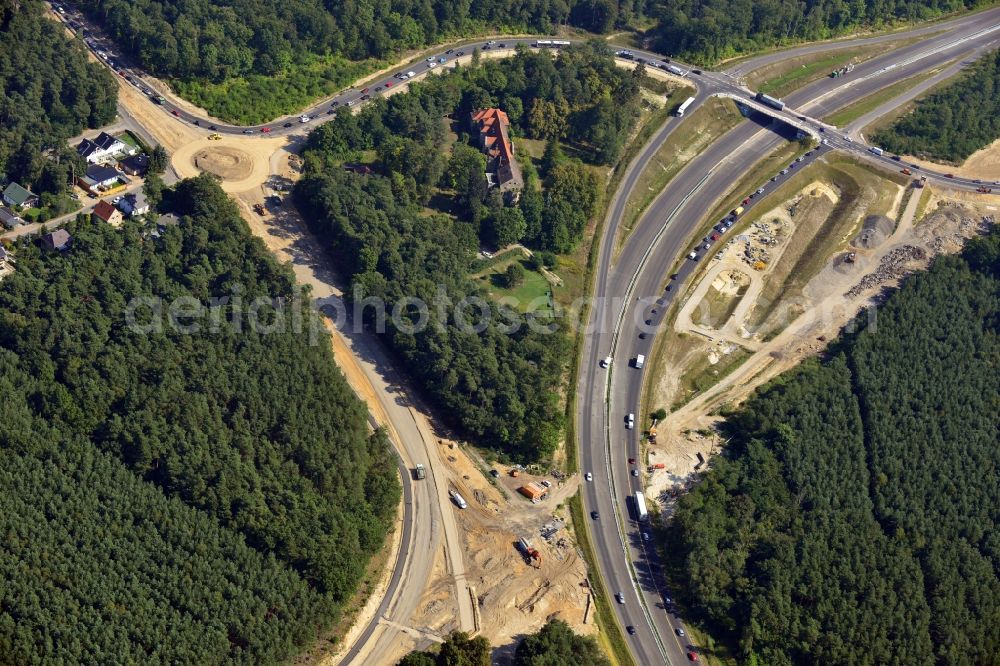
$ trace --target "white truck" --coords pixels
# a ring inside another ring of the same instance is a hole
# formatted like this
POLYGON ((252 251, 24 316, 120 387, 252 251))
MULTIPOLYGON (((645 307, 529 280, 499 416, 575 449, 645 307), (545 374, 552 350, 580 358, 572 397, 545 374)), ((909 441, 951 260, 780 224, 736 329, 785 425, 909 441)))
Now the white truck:
POLYGON ((688 97, 677 109, 675 115, 678 117, 683 117, 687 109, 694 103, 695 99, 694 97, 688 97))
POLYGON ((466 509, 468 505, 462 496, 458 492, 453 490, 449 490, 449 494, 453 502, 461 509, 466 509))
POLYGON ((648 519, 648 514, 643 492, 637 491, 634 496, 637 521, 644 522, 648 519))
POLYGON ((645 356, 641 354, 638 354, 635 359, 634 364, 635 369, 642 369, 644 365, 645 360, 645 356))
POLYGON ((870 148, 869 147, 869 151, 875 155, 880 156, 884 154, 884 150, 879 147, 874 146, 870 148))
POLYGON ((417 480, 422 480, 426 478, 426 472, 423 463, 416 463, 414 470, 414 475, 417 480))

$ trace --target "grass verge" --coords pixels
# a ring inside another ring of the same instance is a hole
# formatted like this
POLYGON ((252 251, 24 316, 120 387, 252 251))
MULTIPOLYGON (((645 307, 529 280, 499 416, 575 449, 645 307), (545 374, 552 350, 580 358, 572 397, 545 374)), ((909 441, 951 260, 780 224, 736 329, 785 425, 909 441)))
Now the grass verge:
POLYGON ((843 127, 901 94, 927 77, 922 73, 907 78, 897 82, 834 112, 825 116, 822 120, 839 127, 843 127))
MULTIPOLYGON (((625 242, 643 213, 674 177, 697 155, 698 151, 711 143, 741 122, 743 118, 732 101, 727 99, 712 98, 708 100, 667 137, 640 175, 625 205, 622 225, 617 242, 619 246, 625 242)), ((672 111, 687 94, 686 90, 674 94, 675 99, 669 100, 666 108, 672 111)))
MULTIPOLYGON (((602 630, 598 635, 598 640, 608 654, 615 666, 635 666, 621 630, 614 615, 608 594, 599 575, 592 575, 588 578, 598 623, 602 630)), ((597 572, 596 557, 587 532, 582 499, 579 492, 567 501, 573 521, 576 539, 590 572, 597 572)))
POLYGON ((913 224, 915 225, 920 223, 924 219, 932 194, 932 193, 929 187, 925 186, 921 191, 920 198, 914 216, 913 224))

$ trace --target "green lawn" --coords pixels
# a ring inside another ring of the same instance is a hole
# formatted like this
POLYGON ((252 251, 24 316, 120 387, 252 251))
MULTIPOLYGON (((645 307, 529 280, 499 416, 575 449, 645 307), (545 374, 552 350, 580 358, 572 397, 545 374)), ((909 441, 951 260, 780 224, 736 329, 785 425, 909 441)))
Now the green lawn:
POLYGON ((551 286, 542 274, 529 268, 523 254, 518 251, 512 251, 509 255, 502 258, 484 272, 474 276, 487 290, 491 298, 498 301, 505 299, 519 312, 533 312, 537 314, 553 314, 551 303, 551 286), (515 261, 520 262, 525 271, 525 278, 521 284, 512 288, 507 288, 500 285, 499 277, 515 261))

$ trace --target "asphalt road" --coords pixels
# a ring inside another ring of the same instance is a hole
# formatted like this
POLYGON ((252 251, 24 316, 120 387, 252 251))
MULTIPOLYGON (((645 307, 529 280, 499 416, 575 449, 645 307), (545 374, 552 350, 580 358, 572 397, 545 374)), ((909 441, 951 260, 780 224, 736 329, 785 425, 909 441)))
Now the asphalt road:
MULTIPOLYGON (((624 415, 638 408, 643 372, 627 366, 637 353, 649 354, 656 329, 674 291, 660 291, 668 270, 683 253, 702 216, 740 175, 750 170, 761 157, 785 140, 769 128, 772 120, 756 115, 719 139, 681 171, 649 208, 613 263, 614 241, 626 196, 660 143, 680 122, 674 118, 661 128, 629 168, 604 229, 591 315, 592 333, 586 336, 578 390, 581 466, 595 477, 583 490, 587 511, 598 511, 600 517, 589 524, 601 575, 609 594, 623 593, 624 603, 614 604, 620 624, 637 629, 629 641, 638 664, 684 663, 688 644, 676 635, 681 620, 663 610, 668 607, 655 551, 646 548, 636 522, 629 517, 625 500, 641 488, 642 477, 631 476, 627 457, 639 458, 639 434, 644 424, 639 414, 636 430, 625 430, 624 415), (610 371, 598 367, 599 360, 613 351, 615 361, 610 371), (637 337, 642 328, 649 328, 647 339, 637 337)), ((888 156, 879 156, 814 118, 914 74, 997 43, 1000 32, 1000 8, 902 33, 861 40, 811 45, 746 61, 756 67, 793 55, 916 35, 930 35, 927 39, 862 64, 847 77, 820 80, 787 97, 788 110, 772 114, 802 125, 829 140, 817 153, 834 148, 897 167, 888 156)), ((404 66, 360 90, 348 89, 304 111, 312 119, 300 124, 296 115, 248 128, 222 124, 192 115, 168 103, 163 108, 180 122, 196 123, 209 132, 258 136, 293 133, 333 117, 336 110, 357 105, 389 83, 400 85, 392 73, 412 71, 419 77, 432 69, 430 59, 404 66)), ((699 89, 693 109, 711 95, 725 94, 745 99, 752 95, 729 73, 689 74, 699 89)), ((382 609, 414 605, 422 587, 401 584, 405 576, 396 570, 382 609)), ((440 533, 432 518, 421 537, 415 526, 410 549, 426 555, 440 533)), ((427 556, 407 559, 399 569, 410 567, 404 579, 426 582, 427 556)), ((484 42, 440 53, 432 60, 453 59, 461 52, 502 46, 484 42)), ((430 484, 418 485, 417 507, 434 501, 430 484)), ((655 63, 666 62, 664 56, 636 51, 634 56, 655 63)), ((119 63, 125 75, 135 77, 139 88, 147 87, 126 62, 119 63)), ((975 189, 974 181, 948 179, 948 186, 975 189)), ((688 261, 679 269, 678 282, 682 283, 695 267, 688 261)), ((521 43, 534 44, 535 39, 497 39, 508 48, 521 43)), ((386 404, 399 397, 389 385, 383 387, 386 404)), ((389 417, 395 426, 407 419, 396 412, 389 417)), ((363 634, 370 639, 377 630, 374 622, 363 634)), ((945 180, 944 174, 924 173, 932 180, 945 180)), ((408 425, 405 441, 415 436, 408 425)), ((731 71, 747 71, 747 62, 731 71)), ((447 489, 437 487, 439 497, 447 489)))
MULTIPOLYGON (((653 149, 650 145, 632 165, 608 214, 597 267, 590 335, 586 336, 577 394, 582 470, 592 472, 595 480, 583 491, 587 511, 597 510, 601 518, 590 525, 604 582, 610 594, 620 591, 626 595, 626 604, 615 604, 621 625, 634 625, 637 634, 628 638, 638 664, 685 663, 688 641, 675 635, 681 620, 665 611, 667 603, 656 553, 641 539, 641 527, 631 516, 630 499, 642 486, 641 469, 626 462, 634 457, 641 465, 639 435, 646 424, 639 413, 635 430, 625 429, 626 414, 638 411, 644 374, 630 365, 639 353, 649 356, 659 324, 675 293, 697 266, 692 260, 682 263, 672 290, 663 292, 663 285, 676 261, 690 250, 691 236, 718 198, 762 157, 786 140, 769 128, 770 120, 756 115, 719 139, 681 171, 649 208, 612 263, 612 254, 624 200, 653 149), (600 368, 599 361, 610 354, 615 358, 610 371, 600 368), (640 469, 639 477, 630 476, 633 469, 640 469)), ((957 29, 860 65, 850 77, 820 80, 787 97, 789 107, 824 113, 846 105, 892 83, 969 52, 997 43, 1000 32, 984 33, 981 23, 960 22, 957 29), (808 105, 822 95, 821 107, 808 105)), ((877 156, 806 115, 806 122, 829 142, 793 168, 799 168, 834 147, 900 169, 890 156, 877 156)), ((702 86, 696 105, 716 87, 702 86)), ((672 119, 656 141, 677 126, 672 119)), ((938 174, 929 174, 929 179, 957 183, 938 174)), ((715 80, 715 75, 705 74, 696 81, 715 80)), ((756 196, 748 208, 761 200, 756 196)))

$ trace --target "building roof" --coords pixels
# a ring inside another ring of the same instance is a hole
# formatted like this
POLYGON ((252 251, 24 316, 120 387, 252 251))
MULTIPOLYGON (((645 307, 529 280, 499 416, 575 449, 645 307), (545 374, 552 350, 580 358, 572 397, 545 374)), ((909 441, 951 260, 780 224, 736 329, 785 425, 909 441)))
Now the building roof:
POLYGON ((93 210, 92 215, 106 222, 108 222, 117 211, 117 209, 110 203, 102 199, 98 203, 93 210))
POLYGON ((519 168, 514 158, 513 151, 508 132, 509 118, 504 111, 494 108, 489 108, 476 111, 472 113, 473 126, 478 130, 484 151, 493 164, 496 174, 497 184, 502 187, 508 184, 518 187, 522 186, 523 182, 519 168))
POLYGON ((136 210, 148 209, 149 205, 142 191, 126 195, 121 200, 118 205, 119 209, 124 213, 129 215, 133 214, 136 210))
POLYGON ((117 147, 125 147, 124 142, 105 132, 101 132, 95 139, 85 139, 77 146, 77 153, 84 157, 87 157, 96 152, 106 152, 117 147))
POLYGON ((6 226, 13 226, 21 223, 23 221, 13 211, 6 207, 0 205, 0 222, 6 226))
POLYGON ((64 249, 71 243, 72 239, 71 235, 64 229, 58 229, 54 231, 46 234, 41 237, 41 241, 44 246, 50 249, 64 249))
POLYGON ((31 198, 36 197, 36 195, 25 188, 14 182, 12 182, 7 186, 3 192, 3 197, 15 205, 22 206, 25 202, 31 198))
POLYGON ((149 157, 143 153, 137 153, 139 154, 132 155, 120 161, 119 164, 122 168, 128 168, 137 172, 145 171, 149 165, 149 157))
POLYGON ((86 177, 94 182, 101 183, 122 176, 115 168, 101 165, 90 165, 86 171, 86 177))

